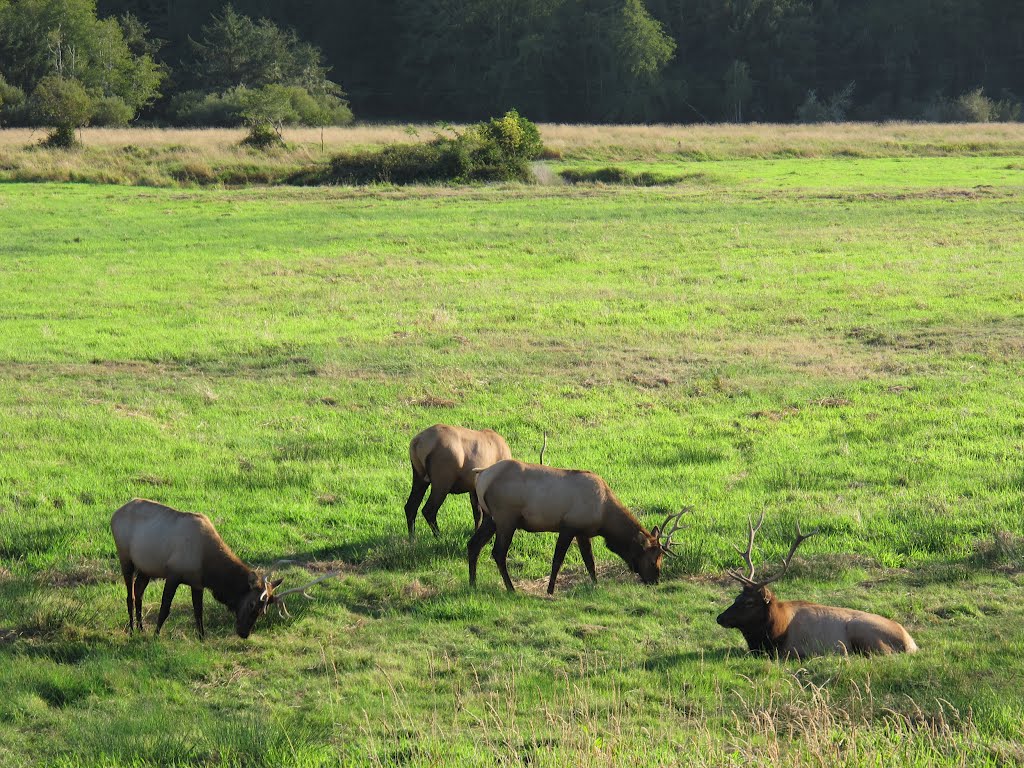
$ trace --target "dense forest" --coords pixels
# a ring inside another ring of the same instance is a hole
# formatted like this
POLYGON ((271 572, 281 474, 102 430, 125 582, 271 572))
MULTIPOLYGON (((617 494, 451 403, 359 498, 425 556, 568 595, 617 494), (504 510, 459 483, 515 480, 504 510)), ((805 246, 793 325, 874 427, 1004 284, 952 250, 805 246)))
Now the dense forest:
MULTIPOLYGON (((60 19, 60 8, 81 15, 90 7, 98 25, 111 24, 104 46, 124 46, 121 64, 130 83, 117 90, 99 74, 78 77, 111 110, 155 122, 229 124, 261 110, 285 117, 282 122, 342 123, 351 118, 393 120, 474 120, 515 107, 534 120, 583 122, 620 121, 662 122, 923 119, 1021 119, 1019 100, 1024 96, 1024 3, 1019 0, 373 0, 238 0, 228 7, 222 0, 33 0, 0 0, 0 92, 20 88, 26 104, 45 75, 67 65, 70 46, 61 61, 59 37, 72 25, 60 19), (35 47, 25 40, 31 33, 44 36, 35 47)), ((20 119, 42 118, 26 106, 20 119)))

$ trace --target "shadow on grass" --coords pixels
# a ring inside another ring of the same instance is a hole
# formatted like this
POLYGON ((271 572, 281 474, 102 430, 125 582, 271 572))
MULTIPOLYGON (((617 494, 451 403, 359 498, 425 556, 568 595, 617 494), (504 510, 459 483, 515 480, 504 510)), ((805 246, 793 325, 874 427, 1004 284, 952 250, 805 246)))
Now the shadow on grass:
POLYGON ((739 646, 710 649, 712 650, 701 649, 649 656, 642 663, 643 668, 650 671, 665 671, 680 665, 692 665, 696 663, 706 663, 713 664, 720 663, 735 657, 742 657, 749 655, 747 651, 739 646))

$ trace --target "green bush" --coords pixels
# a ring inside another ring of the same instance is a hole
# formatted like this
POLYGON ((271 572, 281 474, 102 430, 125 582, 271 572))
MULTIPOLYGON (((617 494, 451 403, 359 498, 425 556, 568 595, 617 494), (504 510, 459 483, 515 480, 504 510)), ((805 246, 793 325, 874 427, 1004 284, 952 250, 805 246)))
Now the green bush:
POLYGON ((955 102, 957 119, 961 122, 989 122, 992 118, 994 105, 992 100, 985 95, 983 89, 979 87, 958 97, 955 102))
POLYGON ((26 117, 26 99, 24 91, 20 88, 7 82, 4 76, 0 73, 0 125, 5 125, 23 121, 26 117))
POLYGON ((925 107, 922 113, 923 119, 936 122, 1010 122, 1020 120, 1022 113, 1022 105, 1011 94, 1004 92, 1004 99, 995 100, 986 95, 982 88, 976 88, 953 99, 937 96, 925 107))
POLYGON ((245 107, 242 93, 247 89, 234 88, 221 93, 203 93, 199 91, 185 91, 172 98, 167 112, 175 124, 216 127, 236 127, 242 125, 244 121, 242 114, 245 107))
POLYGON ((133 109, 120 98, 116 96, 108 96, 96 99, 90 123, 95 126, 115 127, 127 125, 135 116, 133 109))
POLYGON ((53 128, 52 132, 43 142, 46 146, 61 147, 70 147, 76 144, 75 130, 87 124, 94 109, 94 101, 79 81, 54 75, 48 75, 40 80, 32 96, 32 111, 34 119, 41 125, 53 128))
POLYGON ((852 82, 836 93, 827 101, 818 97, 817 92, 813 89, 808 92, 804 102, 796 109, 796 120, 801 123, 841 122, 845 120, 847 112, 851 104, 855 84, 852 82))
POLYGON ((244 146, 259 149, 268 149, 276 147, 284 146, 284 140, 279 132, 272 124, 265 123, 255 123, 250 126, 249 133, 239 142, 244 146))
POLYGON ((403 184, 450 182, 462 183, 477 181, 532 181, 529 161, 539 156, 543 148, 536 125, 512 110, 502 117, 478 124, 452 137, 440 135, 428 143, 390 145, 377 152, 348 153, 336 156, 331 162, 326 181, 331 183, 354 184, 384 183, 403 184))
POLYGON ((253 107, 254 95, 264 93, 269 87, 278 95, 283 94, 289 106, 281 111, 281 124, 314 126, 329 125, 349 125, 353 120, 353 114, 343 99, 329 93, 313 94, 303 87, 275 85, 257 89, 238 87, 219 93, 205 93, 198 91, 188 91, 180 93, 171 100, 168 111, 172 121, 178 124, 199 126, 236 127, 246 124, 246 113, 253 107))

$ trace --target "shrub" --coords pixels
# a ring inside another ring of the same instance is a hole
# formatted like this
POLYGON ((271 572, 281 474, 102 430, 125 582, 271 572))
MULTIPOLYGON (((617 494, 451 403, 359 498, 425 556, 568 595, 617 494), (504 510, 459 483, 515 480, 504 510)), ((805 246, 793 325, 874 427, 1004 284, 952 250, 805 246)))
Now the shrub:
POLYGON ((439 135, 432 141, 422 144, 404 144, 390 145, 377 152, 350 153, 336 156, 331 162, 327 180, 334 183, 355 184, 380 183, 407 184, 420 183, 488 181, 527 181, 533 179, 528 163, 544 150, 535 125, 512 109, 502 117, 478 124, 452 137, 439 135))
POLYGON ((101 97, 95 101, 93 112, 90 121, 91 125, 112 127, 127 125, 134 117, 134 110, 120 98, 116 96, 101 97))
POLYGON ((40 80, 32 96, 32 110, 34 118, 42 125, 52 127, 53 131, 43 142, 46 146, 61 147, 70 147, 76 144, 75 130, 87 124, 94 108, 93 100, 79 81, 54 75, 48 75, 40 80))
POLYGON ((991 119, 996 122, 1013 122, 1020 121, 1024 113, 1024 109, 1021 103, 1008 95, 1006 98, 993 102, 993 107, 991 119))
POLYGON ((808 91, 805 101, 797 108, 796 115, 797 121, 803 123, 842 122, 851 104, 855 84, 852 82, 834 94, 827 102, 819 98, 815 89, 808 91))
POLYGON ((242 113, 244 109, 242 94, 246 89, 234 88, 222 93, 211 93, 207 94, 197 91, 186 91, 179 94, 171 100, 168 111, 173 123, 197 126, 234 127, 244 124, 242 113))
POLYGON ((26 117, 26 99, 24 91, 16 86, 8 83, 2 74, 0 74, 0 125, 8 124, 21 121, 26 117))
POLYGON ((956 119, 960 122, 989 122, 992 118, 994 107, 993 101, 985 95, 983 89, 979 87, 963 94, 956 99, 955 104, 956 119))
POLYGON ((256 123, 250 126, 249 132, 240 142, 242 145, 258 149, 269 149, 275 147, 279 147, 284 145, 284 141, 278 130, 268 123, 256 123))
POLYGON ((1022 114, 1022 105, 1009 92, 1004 92, 1004 98, 997 101, 987 96, 982 88, 977 88, 962 94, 954 100, 938 95, 922 110, 922 119, 935 122, 966 122, 1015 121, 1020 119, 1022 114))

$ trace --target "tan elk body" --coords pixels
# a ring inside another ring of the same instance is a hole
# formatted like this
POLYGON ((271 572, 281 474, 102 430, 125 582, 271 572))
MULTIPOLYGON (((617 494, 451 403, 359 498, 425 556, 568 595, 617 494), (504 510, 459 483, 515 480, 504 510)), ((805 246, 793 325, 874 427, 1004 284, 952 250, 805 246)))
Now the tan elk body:
POLYGON ((477 561, 481 550, 494 535, 495 542, 492 553, 507 589, 514 591, 506 566, 507 553, 515 531, 520 529, 532 532, 554 532, 559 533, 547 593, 553 593, 556 578, 571 542, 576 539, 592 581, 597 581, 590 539, 595 536, 603 537, 609 549, 618 554, 645 583, 652 584, 658 582, 663 555, 668 551, 671 531, 663 544, 660 538, 665 532, 656 527, 649 533, 614 494, 604 480, 592 472, 562 469, 512 460, 504 460, 478 472, 477 490, 483 521, 468 545, 470 583, 475 585, 477 561))
POLYGON ((127 591, 129 629, 142 628, 142 599, 149 581, 156 578, 166 579, 156 630, 158 634, 168 615, 175 592, 182 583, 191 587, 194 614, 199 635, 203 636, 203 589, 209 589, 217 599, 236 614, 236 633, 243 638, 249 635, 257 619, 265 613, 269 605, 281 602, 285 594, 300 592, 334 574, 330 574, 302 587, 275 593, 282 580, 274 581, 242 562, 220 537, 210 520, 204 515, 179 511, 159 503, 136 498, 117 510, 111 520, 111 527, 127 591))
POLYGON ((456 426, 437 424, 422 431, 411 439, 409 451, 412 474, 412 487, 405 507, 409 537, 413 538, 417 511, 429 486, 430 494, 422 510, 423 517, 436 536, 439 532, 436 520, 439 509, 448 495, 469 493, 475 526, 479 527, 480 519, 476 490, 476 476, 472 469, 487 467, 500 460, 510 458, 512 453, 503 437, 491 429, 479 431, 456 426))
POLYGON ((801 658, 829 653, 859 653, 866 654, 915 653, 918 648, 912 637, 900 624, 878 615, 843 607, 827 606, 800 600, 786 601, 778 599, 766 585, 779 579, 786 571, 798 546, 814 533, 803 535, 797 526, 797 536, 779 574, 762 581, 755 581, 752 559, 753 540, 763 523, 763 513, 756 527, 750 520, 748 546, 745 553, 737 549, 750 569, 746 576, 735 572, 729 574, 743 585, 743 590, 730 607, 716 618, 722 627, 738 629, 743 635, 750 649, 780 656, 801 658))

